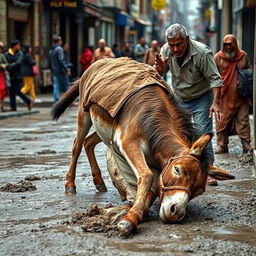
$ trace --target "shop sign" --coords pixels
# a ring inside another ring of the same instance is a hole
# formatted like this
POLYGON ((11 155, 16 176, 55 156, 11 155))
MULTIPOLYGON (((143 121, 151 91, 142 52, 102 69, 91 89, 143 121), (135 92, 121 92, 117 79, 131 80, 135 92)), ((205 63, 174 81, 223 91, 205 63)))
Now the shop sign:
POLYGON ((83 9, 83 5, 82 0, 51 0, 49 1, 45 0, 44 3, 46 7, 47 8, 57 11, 57 10, 62 11, 74 11, 81 10, 82 7, 83 9))

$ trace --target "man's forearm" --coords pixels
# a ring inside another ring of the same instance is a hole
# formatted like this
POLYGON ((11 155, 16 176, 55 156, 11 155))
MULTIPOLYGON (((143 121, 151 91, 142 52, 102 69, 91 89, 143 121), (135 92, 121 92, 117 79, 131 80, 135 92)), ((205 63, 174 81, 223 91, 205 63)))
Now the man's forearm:
POLYGON ((219 104, 220 98, 220 87, 214 87, 213 89, 212 87, 213 97, 213 103, 219 104))

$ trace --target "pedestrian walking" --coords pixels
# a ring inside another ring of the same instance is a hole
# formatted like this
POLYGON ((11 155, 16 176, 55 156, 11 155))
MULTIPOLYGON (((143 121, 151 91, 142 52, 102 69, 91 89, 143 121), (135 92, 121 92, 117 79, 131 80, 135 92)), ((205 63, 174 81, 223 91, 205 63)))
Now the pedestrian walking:
POLYGON ((237 87, 238 83, 237 68, 242 69, 251 68, 247 53, 238 47, 236 36, 229 34, 224 37, 222 44, 222 48, 214 57, 216 63, 222 78, 224 86, 221 90, 220 105, 220 109, 223 115, 223 118, 221 122, 216 122, 217 143, 217 147, 215 151, 216 154, 228 153, 229 135, 238 135, 240 138, 244 153, 250 152, 253 150, 250 144, 251 140, 250 135, 249 110, 250 98, 242 98, 238 93, 237 87))
POLYGON ((23 83, 22 65, 24 56, 22 51, 21 50, 21 42, 18 40, 14 40, 10 42, 10 47, 8 50, 5 54, 6 59, 8 63, 6 67, 10 74, 11 84, 9 88, 10 107, 10 111, 15 111, 17 110, 16 99, 16 95, 17 95, 27 104, 28 108, 28 110, 31 110, 32 106, 32 100, 20 91, 23 83))
POLYGON ((99 46, 94 52, 92 63, 100 59, 107 58, 115 58, 115 56, 111 49, 112 48, 107 47, 104 39, 100 39, 98 42, 98 46, 99 46))
MULTIPOLYGON (((215 117, 218 122, 221 120, 221 115, 219 105, 220 88, 223 86, 221 78, 213 58, 212 50, 207 46, 199 42, 190 39, 186 29, 182 24, 173 24, 167 28, 165 34, 167 42, 161 47, 160 54, 157 54, 155 62, 155 66, 160 75, 162 75, 169 69, 172 74, 172 86, 175 96, 180 100, 182 105, 192 113, 194 122, 201 128, 202 133, 212 132, 213 129, 212 120, 213 113, 215 113, 215 117)), ((207 153, 209 157, 211 165, 214 161, 214 155, 212 143, 209 143, 207 147, 207 153)), ((217 185, 217 181, 208 179, 208 184, 213 185, 217 185)))
POLYGON ((53 44, 49 52, 49 66, 51 70, 53 79, 53 90, 54 102, 58 101, 60 96, 60 92, 65 92, 69 89, 70 85, 68 77, 72 74, 71 73, 68 67, 64 57, 64 51, 62 47, 62 39, 60 36, 56 36, 55 38, 54 36, 53 44))
POLYGON ((149 48, 146 52, 144 56, 144 63, 148 64, 152 66, 154 66, 155 62, 155 58, 156 54, 159 54, 160 52, 160 48, 158 44, 158 41, 157 40, 153 40, 151 43, 151 48, 149 48))
POLYGON ((135 59, 135 55, 134 52, 130 46, 130 43, 129 42, 125 42, 124 44, 124 48, 122 49, 121 54, 122 57, 126 57, 130 58, 135 59))
POLYGON ((5 78, 5 73, 4 73, 6 69, 7 63, 7 61, 4 54, 3 55, 4 49, 4 45, 0 40, 0 102, 1 112, 5 112, 4 101, 5 97, 6 98, 8 93, 5 78))
POLYGON ((23 45, 23 53, 24 55, 22 65, 23 82, 23 86, 21 90, 22 93, 25 94, 29 93, 30 96, 34 103, 36 99, 36 97, 35 86, 33 73, 32 68, 36 63, 32 55, 32 47, 29 45, 23 45))
POLYGON ((141 38, 140 38, 139 42, 135 47, 134 51, 135 55, 135 60, 139 62, 142 62, 143 64, 145 54, 149 47, 148 46, 146 43, 145 39, 143 37, 141 38))
POLYGON ((91 65, 93 57, 93 51, 92 47, 85 46, 83 51, 81 55, 79 60, 81 65, 81 72, 80 76, 82 76, 82 74, 83 74, 85 70, 87 70, 90 65, 91 65))

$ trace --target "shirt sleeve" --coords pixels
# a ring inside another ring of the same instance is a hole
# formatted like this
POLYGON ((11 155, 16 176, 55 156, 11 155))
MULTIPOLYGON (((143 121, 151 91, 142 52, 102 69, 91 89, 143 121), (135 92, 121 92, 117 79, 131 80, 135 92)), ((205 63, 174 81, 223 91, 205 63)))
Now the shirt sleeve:
POLYGON ((207 51, 206 49, 206 54, 202 58, 202 62, 200 65, 201 68, 200 69, 202 73, 209 82, 211 88, 218 87, 222 87, 223 85, 222 80, 220 75, 216 64, 214 60, 212 51, 209 48, 207 51))

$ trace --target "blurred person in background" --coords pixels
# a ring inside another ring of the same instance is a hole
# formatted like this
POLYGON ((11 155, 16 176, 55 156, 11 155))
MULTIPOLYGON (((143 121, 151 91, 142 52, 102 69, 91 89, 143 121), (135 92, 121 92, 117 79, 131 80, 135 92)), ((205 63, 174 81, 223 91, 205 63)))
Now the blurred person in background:
POLYGON ((109 58, 115 58, 115 56, 111 49, 112 48, 107 47, 104 39, 100 39, 98 42, 98 47, 94 52, 92 63, 100 59, 109 58))
POLYGON ((238 135, 240 138, 244 153, 251 152, 253 149, 249 142, 251 142, 250 135, 249 112, 250 98, 243 98, 238 95, 237 87, 238 81, 237 72, 237 68, 242 69, 251 68, 248 57, 246 52, 238 48, 237 40, 234 35, 229 34, 224 37, 222 44, 222 48, 214 57, 216 63, 222 78, 224 86, 221 90, 220 103, 220 109, 223 114, 223 118, 221 122, 216 122, 217 144, 215 151, 216 154, 228 153, 229 135, 238 135))
POLYGON ((144 37, 140 38, 138 45, 137 43, 134 50, 135 56, 135 60, 139 62, 143 63, 145 54, 149 47, 146 43, 144 38, 142 38, 144 37))
POLYGON ((24 55, 22 63, 22 67, 23 81, 23 86, 21 90, 22 93, 25 94, 29 93, 30 96, 33 101, 35 102, 36 98, 35 87, 34 78, 32 70, 32 66, 36 64, 35 60, 33 58, 32 53, 32 49, 30 45, 23 45, 23 51, 24 55))
POLYGON ((152 66, 154 66, 155 62, 155 58, 156 54, 159 54, 160 52, 160 48, 158 44, 158 41, 157 40, 153 40, 151 43, 151 48, 148 49, 145 54, 144 59, 144 63, 148 64, 152 66))
MULTIPOLYGON (((183 107, 190 111, 193 116, 193 121, 200 128, 202 133, 207 133, 213 131, 212 117, 214 112, 216 121, 221 121, 221 115, 219 106, 220 88, 223 86, 221 78, 214 60, 212 50, 204 44, 190 39, 186 29, 182 24, 173 24, 166 29, 165 35, 167 42, 161 47, 160 54, 156 54, 155 67, 161 76, 169 69, 172 74, 172 87, 175 96, 181 103, 183 107)), ((209 160, 209 164, 213 165, 214 159, 214 154, 212 142, 207 145, 206 152, 209 160)), ((217 181, 209 178, 207 183, 210 185, 217 185, 217 181)))
POLYGON ((6 59, 8 63, 9 64, 5 67, 9 72, 10 73, 11 85, 9 89, 10 107, 10 111, 15 111, 17 110, 16 99, 16 95, 17 95, 27 104, 28 108, 28 110, 31 110, 32 106, 32 100, 20 91, 23 83, 22 65, 24 56, 22 51, 21 50, 21 42, 18 40, 14 40, 10 42, 10 47, 8 50, 5 54, 6 59))
POLYGON ((66 43, 63 47, 64 56, 64 60, 68 69, 68 70, 70 73, 69 80, 72 75, 72 73, 73 63, 70 62, 69 57, 69 49, 70 49, 68 44, 66 43))
POLYGON ((82 76, 82 74, 83 74, 85 70, 87 70, 90 65, 91 65, 93 57, 93 48, 91 47, 86 46, 86 48, 85 46, 79 60, 81 65, 81 71, 80 76, 82 76))
POLYGON ((112 48, 112 52, 114 53, 115 57, 116 58, 117 58, 121 57, 121 53, 120 53, 118 44, 115 43, 112 48))
POLYGON ((124 47, 121 52, 121 56, 124 57, 128 57, 134 59, 135 59, 135 55, 134 52, 130 46, 130 43, 129 42, 125 42, 124 45, 124 47))
POLYGON ((7 97, 8 92, 6 84, 4 71, 5 71, 7 65, 7 61, 4 54, 3 55, 4 49, 4 45, 0 40, 0 102, 1 112, 5 112, 6 111, 4 107, 4 101, 5 97, 7 97))
POLYGON ((58 101, 60 96, 60 92, 66 92, 70 87, 69 78, 67 77, 71 76, 71 73, 69 69, 65 60, 64 51, 62 47, 62 38, 59 36, 55 36, 53 40, 53 44, 49 52, 49 66, 51 70, 53 78, 53 90, 54 102, 58 101))

